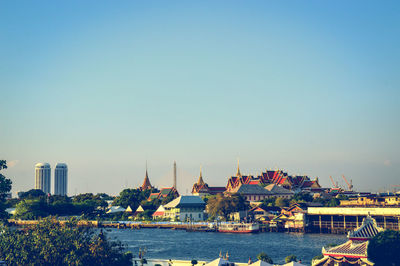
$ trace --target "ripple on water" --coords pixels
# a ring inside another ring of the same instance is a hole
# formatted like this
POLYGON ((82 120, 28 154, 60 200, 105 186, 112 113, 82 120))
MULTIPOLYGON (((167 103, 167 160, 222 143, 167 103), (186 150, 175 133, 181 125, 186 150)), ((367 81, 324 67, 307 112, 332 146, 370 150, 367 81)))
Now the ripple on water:
POLYGON ((260 252, 265 252, 273 259, 275 263, 283 263, 286 256, 293 254, 302 259, 303 263, 310 263, 312 258, 321 253, 322 246, 332 243, 339 244, 347 240, 346 236, 342 235, 298 234, 276 233, 242 234, 225 234, 209 232, 187 232, 182 230, 148 229, 133 230, 129 229, 112 229, 107 231, 108 237, 117 239, 126 245, 128 249, 136 256, 140 248, 147 248, 147 258, 180 259, 184 259, 189 260, 193 259, 210 261, 218 257, 220 251, 224 254, 229 251, 230 260, 238 262, 247 262, 250 256, 254 261, 260 252))

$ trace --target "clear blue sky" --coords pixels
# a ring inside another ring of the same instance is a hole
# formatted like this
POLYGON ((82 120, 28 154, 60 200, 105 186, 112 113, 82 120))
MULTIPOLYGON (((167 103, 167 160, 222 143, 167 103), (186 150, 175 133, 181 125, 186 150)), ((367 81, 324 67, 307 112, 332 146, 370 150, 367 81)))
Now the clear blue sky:
POLYGON ((400 1, 113 1, 0 1, 0 158, 9 160, 11 167, 4 173, 14 181, 13 192, 34 188, 34 163, 47 161, 54 167, 58 161, 69 165, 69 193, 98 192, 117 194, 124 186, 135 187, 143 181, 146 160, 148 160, 150 180, 158 187, 172 185, 172 161, 177 160, 179 189, 185 194, 197 178, 199 165, 203 165, 204 179, 211 185, 225 185, 228 177, 235 173, 236 161, 240 157, 242 172, 255 174, 266 168, 281 168, 292 174, 307 174, 313 178, 318 176, 324 186, 330 185, 329 176, 339 179, 342 174, 352 179, 357 190, 378 190, 400 182, 400 1))

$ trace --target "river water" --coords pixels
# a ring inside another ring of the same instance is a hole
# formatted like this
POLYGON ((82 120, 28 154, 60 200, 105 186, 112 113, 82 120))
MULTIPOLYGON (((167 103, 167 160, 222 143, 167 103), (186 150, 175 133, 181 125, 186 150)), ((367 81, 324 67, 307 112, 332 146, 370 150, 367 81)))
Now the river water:
POLYGON ((233 262, 247 262, 250 258, 255 262, 257 254, 261 252, 265 252, 273 259, 274 263, 283 264, 286 256, 293 254, 302 260, 302 263, 310 265, 313 257, 321 253, 322 246, 329 244, 339 244, 345 242, 348 238, 344 235, 276 233, 240 234, 229 234, 210 232, 187 232, 183 230, 157 229, 106 229, 107 236, 113 239, 117 239, 126 245, 129 250, 137 257, 139 252, 139 248, 147 250, 146 258, 161 259, 173 259, 192 260, 192 259, 209 261, 213 260, 219 256, 220 250, 224 255, 229 252, 229 260, 233 262))

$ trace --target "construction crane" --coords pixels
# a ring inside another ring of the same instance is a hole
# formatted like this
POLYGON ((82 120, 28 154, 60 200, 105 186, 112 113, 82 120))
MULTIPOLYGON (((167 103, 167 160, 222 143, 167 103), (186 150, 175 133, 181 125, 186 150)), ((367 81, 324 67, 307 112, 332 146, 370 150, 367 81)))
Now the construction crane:
POLYGON ((349 191, 352 191, 353 189, 352 180, 350 180, 350 184, 344 175, 342 175, 342 176, 348 187, 349 191))
POLYGON ((330 179, 332 183, 334 188, 337 188, 337 184, 336 186, 333 180, 332 176, 330 176, 330 179))

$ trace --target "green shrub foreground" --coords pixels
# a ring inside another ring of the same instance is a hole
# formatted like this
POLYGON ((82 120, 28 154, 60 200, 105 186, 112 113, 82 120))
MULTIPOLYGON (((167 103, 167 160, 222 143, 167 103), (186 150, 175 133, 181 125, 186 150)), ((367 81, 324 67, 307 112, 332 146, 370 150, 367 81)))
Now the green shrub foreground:
POLYGON ((70 221, 64 224, 61 224, 53 218, 47 218, 40 221, 35 225, 23 228, 10 228, 4 225, 0 229, 0 260, 5 261, 9 265, 112 265, 132 265, 132 254, 129 252, 124 253, 124 248, 120 242, 112 241, 107 240, 106 236, 101 231, 98 235, 92 228, 77 227, 76 222, 70 221))

